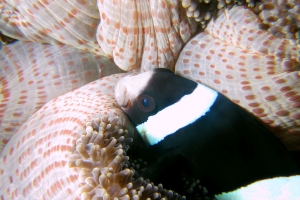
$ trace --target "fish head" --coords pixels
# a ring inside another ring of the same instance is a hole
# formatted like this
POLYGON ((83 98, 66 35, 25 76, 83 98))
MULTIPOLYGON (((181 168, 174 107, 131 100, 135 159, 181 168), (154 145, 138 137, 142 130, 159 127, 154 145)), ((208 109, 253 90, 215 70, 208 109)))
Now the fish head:
POLYGON ((118 82, 115 87, 115 98, 118 104, 131 120, 134 126, 144 123, 150 116, 154 115, 161 110, 175 103, 180 100, 182 96, 192 93, 197 85, 197 83, 188 79, 181 77, 166 69, 159 68, 136 75, 130 75, 125 77, 118 82))

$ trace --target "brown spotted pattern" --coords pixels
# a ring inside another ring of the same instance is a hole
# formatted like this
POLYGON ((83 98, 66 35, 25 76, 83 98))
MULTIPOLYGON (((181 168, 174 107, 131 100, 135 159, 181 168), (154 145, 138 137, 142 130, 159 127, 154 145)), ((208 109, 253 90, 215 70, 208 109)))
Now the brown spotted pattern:
POLYGON ((99 0, 98 5, 100 13, 101 22, 97 30, 97 40, 104 52, 110 56, 113 56, 114 60, 119 67, 125 71, 137 68, 141 66, 141 71, 146 71, 154 68, 161 67, 173 69, 180 50, 196 30, 197 26, 184 15, 184 11, 178 0, 172 1, 161 0, 161 1, 152 0, 148 1, 140 0, 133 1, 113 0, 99 0))
POLYGON ((90 51, 99 54, 104 54, 96 40, 96 28, 100 22, 96 0, 86 1, 88 0, 73 0, 63 1, 41 0, 19 1, 21 0, 3 0, 0 6, 0 22, 1 30, 6 35, 16 39, 55 44, 67 44, 83 50, 90 51))
POLYGON ((133 1, 113 0, 99 0, 98 3, 94 0, 89 1, 85 0, 52 1, 46 0, 33 0, 29 1, 7 0, 0 7, 0 23, 1 29, 5 35, 21 40, 28 40, 38 42, 44 42, 54 44, 63 43, 98 54, 109 56, 114 58, 115 63, 122 69, 127 71, 133 69, 142 67, 142 71, 144 71, 159 67, 163 67, 173 69, 180 50, 195 32, 197 28, 196 22, 186 17, 185 12, 179 0, 171 1, 164 0, 160 1, 152 0, 148 1, 140 0, 133 1))
POLYGON ((217 19, 210 22, 205 32, 199 34, 190 41, 185 47, 181 53, 176 65, 176 73, 183 76, 205 84, 223 93, 234 102, 242 106, 262 120, 279 137, 289 150, 300 150, 300 77, 299 48, 290 44, 288 40, 276 38, 269 33, 259 29, 259 20, 252 12, 241 7, 236 7, 229 10, 222 11, 217 19))
POLYGON ((2 0, 0 6, 0 23, 1 31, 4 35, 9 36, 16 39, 21 40, 26 40, 26 39, 25 35, 21 32, 21 30, 17 28, 17 23, 14 21, 19 20, 21 20, 24 25, 29 23, 18 11, 14 9, 14 7, 5 0, 2 0))
MULTIPOLYGON (((119 117, 109 119, 106 115, 101 118, 94 118, 87 122, 85 127, 85 131, 76 142, 76 146, 73 154, 68 157, 68 166, 77 170, 79 183, 79 187, 77 191, 81 199, 120 199, 127 200, 131 199, 135 200, 144 199, 181 199, 181 196, 173 192, 174 191, 164 189, 162 183, 157 186, 147 180, 145 180, 141 177, 137 178, 133 178, 134 170, 128 168, 128 163, 136 161, 137 160, 131 160, 126 154, 133 137, 133 131, 124 130, 124 126, 118 126, 119 117)), ((132 127, 128 127, 132 130, 132 127)))
POLYGON ((110 120, 118 116, 118 126, 127 128, 128 132, 132 132, 133 128, 127 123, 126 118, 115 102, 113 93, 115 84, 124 74, 118 75, 114 75, 102 78, 89 84, 52 100, 45 105, 25 122, 11 139, 2 152, 0 158, 0 199, 80 199, 80 195, 79 188, 83 185, 80 178, 79 168, 69 168, 68 161, 69 156, 74 153, 76 140, 80 138, 81 134, 85 133, 85 123, 93 117, 97 117, 101 119, 105 116, 110 120))
MULTIPOLYGON (((0 150, 7 143, 0 156, 0 199, 84 199, 97 195, 104 198, 117 197, 128 198, 128 190, 137 200, 141 191, 157 191, 157 187, 148 184, 136 190, 130 184, 123 188, 119 187, 117 195, 108 183, 114 182, 113 186, 117 186, 122 178, 123 187, 131 177, 130 172, 115 171, 120 163, 119 154, 115 162, 108 156, 102 157, 112 162, 108 165, 114 169, 103 166, 102 178, 97 180, 94 172, 88 171, 84 168, 91 166, 86 152, 93 154, 90 148, 90 143, 86 143, 84 148, 79 147, 86 139, 85 122, 95 117, 110 123, 104 116, 108 115, 111 120, 117 115, 120 126, 130 127, 123 115, 117 107, 113 97, 113 88, 115 83, 122 75, 115 75, 98 80, 78 89, 74 89, 97 78, 117 72, 102 58, 57 44, 65 44, 97 54, 104 54, 114 58, 119 67, 125 70, 129 70, 141 67, 141 72, 161 66, 173 69, 179 53, 183 46, 196 31, 197 25, 186 16, 187 12, 180 6, 185 2, 194 2, 190 0, 156 1, 88 0, 66 0, 62 1, 36 0, 23 1, 19 0, 2 0, 0 6, 0 31, 6 35, 21 40, 55 44, 55 46, 33 44, 5 46, 0 52, 1 63, 0 80, 0 120, 1 127, 5 120, 6 129, 1 133, 0 150), (92 69, 95 63, 99 68, 99 62, 101 71, 92 69), (75 90, 64 95, 57 96, 73 89, 75 90), (15 134, 8 143, 14 131, 15 134)), ((290 150, 299 150, 300 99, 299 90, 299 48, 290 44, 298 43, 299 33, 295 32, 293 41, 275 38, 282 34, 270 29, 276 37, 272 36, 258 28, 259 21, 251 12, 235 8, 230 11, 221 11, 219 19, 210 23, 205 33, 201 33, 191 40, 181 53, 176 68, 178 74, 210 86, 221 92, 257 116, 274 131, 290 150)), ((268 7, 268 1, 264 1, 263 10, 268 10, 259 16, 271 23, 277 11, 268 7)), ((297 5, 292 5, 296 1, 292 0, 283 5, 288 6, 289 13, 297 13, 297 5)), ((295 30, 283 20, 284 27, 283 31, 289 39, 290 30, 295 30)), ((284 15, 285 19, 296 18, 293 14, 284 15)), ((195 8, 189 4, 187 9, 191 11, 195 8)), ((150 198, 158 198, 157 193, 150 198)))
POLYGON ((270 32, 277 37, 281 38, 285 38, 289 39, 292 44, 300 45, 300 0, 287 0, 283 1, 275 0, 262 0, 257 9, 258 15, 261 20, 267 27, 270 32))
POLYGON ((213 18, 215 18, 219 10, 226 8, 230 8, 235 5, 245 5, 249 7, 250 8, 252 8, 256 6, 256 1, 254 0, 246 0, 248 1, 240 0, 217 0, 219 1, 213 0, 182 0, 182 6, 187 9, 186 11, 186 15, 191 18, 194 18, 199 24, 202 29, 204 29, 209 21, 213 18))
POLYGON ((80 50, 64 45, 50 45, 28 42, 17 42, 4 46, 0 53, 0 143, 0 152, 8 141, 21 125, 35 112, 52 99, 58 96, 82 86, 101 77, 121 72, 121 70, 115 65, 111 59, 80 50))

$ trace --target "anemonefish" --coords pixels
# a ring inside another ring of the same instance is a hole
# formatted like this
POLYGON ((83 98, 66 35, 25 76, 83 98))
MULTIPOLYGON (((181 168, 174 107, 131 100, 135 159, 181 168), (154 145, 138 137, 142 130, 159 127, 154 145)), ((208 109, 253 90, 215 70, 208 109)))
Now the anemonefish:
POLYGON ((115 97, 118 104, 127 115, 136 128, 137 132, 134 139, 134 143, 130 150, 133 156, 141 158, 147 162, 149 166, 141 174, 144 178, 148 178, 156 184, 161 183, 167 188, 176 190, 182 188, 184 184, 179 177, 184 176, 198 178, 207 188, 210 193, 217 194, 232 191, 255 182, 276 177, 285 177, 300 174, 300 169, 278 138, 273 134, 251 114, 231 101, 220 93, 204 85, 179 76, 166 69, 157 69, 140 74, 125 77, 116 84, 115 97))

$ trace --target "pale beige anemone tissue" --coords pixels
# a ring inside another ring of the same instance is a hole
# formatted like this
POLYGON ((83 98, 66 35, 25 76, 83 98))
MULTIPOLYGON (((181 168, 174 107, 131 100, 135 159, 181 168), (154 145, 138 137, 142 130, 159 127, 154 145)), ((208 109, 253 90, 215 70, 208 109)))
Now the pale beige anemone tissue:
POLYGON ((23 42, 19 41, 9 45, 4 46, 0 52, 0 64, 1 68, 0 73, 0 152, 8 141, 12 136, 24 122, 46 103, 54 98, 80 87, 101 77, 122 72, 114 63, 112 60, 106 57, 97 55, 65 45, 53 45, 29 42, 23 42))
POLYGON ((205 28, 210 19, 213 19, 217 14, 220 9, 231 7, 235 4, 247 6, 256 12, 263 24, 261 27, 262 28, 271 32, 270 33, 279 38, 285 38, 289 40, 292 44, 300 44, 300 7, 299 0, 289 0, 285 1, 279 0, 259 0, 261 1, 251 0, 244 1, 222 0, 214 1, 208 0, 204 1, 192 0, 182 0, 183 7, 187 8, 186 15, 194 19, 199 22, 201 27, 205 28))
POLYGON ((274 0, 264 0, 259 3, 258 10, 258 15, 262 22, 267 25, 268 30, 274 35, 279 38, 287 38, 293 44, 300 45, 300 4, 299 0, 290 0, 286 1, 274 0))
POLYGON ((55 44, 60 43, 67 44, 79 49, 90 51, 99 55, 104 55, 112 57, 117 65, 122 69, 127 71, 135 68, 144 71, 159 67, 163 67, 173 69, 177 58, 180 51, 184 45, 196 31, 198 26, 195 21, 188 18, 185 14, 186 10, 181 6, 181 2, 177 0, 168 1, 164 0, 159 1, 155 0, 146 1, 142 0, 129 1, 125 0, 102 0, 97 2, 96 0, 76 0, 60 1, 38 0, 27 1, 7 0, 0 5, 0 23, 1 31, 6 35, 16 39, 55 44))
POLYGON ((96 40, 96 29, 100 21, 100 17, 96 0, 89 1, 81 0, 58 1, 42 0, 21 1, 17 0, 2 0, 0 7, 0 23, 1 31, 6 35, 19 40, 56 44, 67 44, 79 49, 90 51, 97 54, 104 54, 96 40))
POLYGON ((256 6, 256 1, 254 0, 241 1, 227 0, 220 0, 216 1, 208 0, 203 1, 195 0, 182 0, 182 6, 187 9, 186 15, 191 18, 194 18, 200 24, 201 28, 205 28, 207 24, 211 19, 215 18, 218 13, 219 10, 226 8, 230 8, 236 5, 240 5, 238 6, 244 5, 249 7, 252 8, 256 6))
POLYGON ((255 14, 243 7, 235 7, 230 10, 223 10, 219 12, 219 17, 215 20, 211 21, 204 32, 191 39, 183 49, 176 64, 176 73, 182 76, 210 86, 228 97, 233 101, 246 109, 255 115, 260 119, 277 135, 289 150, 300 150, 300 61, 300 50, 299 46, 290 44, 289 40, 276 38, 269 33, 260 29, 259 27, 261 23, 255 14))
MULTIPOLYGON (((0 175, 0 195, 1 199, 78 199, 86 195, 83 191, 90 191, 89 184, 93 185, 89 177, 93 176, 92 171, 85 167, 93 164, 88 158, 84 151, 89 147, 82 148, 85 143, 88 136, 84 136, 90 129, 91 123, 86 124, 86 122, 91 121, 93 117, 99 118, 93 121, 100 127, 98 135, 103 134, 102 140, 100 137, 90 141, 98 144, 97 149, 105 159, 99 167, 98 176, 109 173, 119 176, 115 179, 130 175, 128 170, 119 174, 117 162, 124 161, 120 146, 116 147, 113 145, 117 142, 105 134, 112 134, 117 139, 120 145, 124 139, 120 136, 128 137, 132 134, 133 128, 123 113, 118 107, 114 99, 114 84, 126 74, 117 74, 111 76, 105 77, 93 82, 73 91, 54 99, 46 104, 24 123, 19 130, 11 139, 4 149, 1 154, 0 175), (129 130, 126 136, 125 129, 129 130), (117 133, 113 131, 116 127, 117 133), (106 139, 111 140, 106 143, 106 139), (75 150, 76 142, 77 146, 75 150)), ((104 180, 102 185, 98 186, 98 192, 101 191, 105 196, 105 190, 111 179, 108 181, 104 180)), ((113 198, 112 192, 120 188, 116 188, 107 191, 113 198)), ((94 160, 96 156, 91 155, 94 160)), ((105 179, 103 175, 101 180, 105 179)))
POLYGON ((105 53, 113 57, 116 64, 123 70, 129 70, 141 67, 141 71, 147 71, 159 67, 173 69, 179 53, 181 49, 184 45, 196 31, 198 27, 194 20, 189 19, 185 14, 186 10, 182 6, 180 0, 173 0, 169 1, 165 0, 151 0, 147 1, 141 0, 130 1, 124 0, 99 0, 98 4, 101 20, 97 30, 97 38, 98 42, 105 53))

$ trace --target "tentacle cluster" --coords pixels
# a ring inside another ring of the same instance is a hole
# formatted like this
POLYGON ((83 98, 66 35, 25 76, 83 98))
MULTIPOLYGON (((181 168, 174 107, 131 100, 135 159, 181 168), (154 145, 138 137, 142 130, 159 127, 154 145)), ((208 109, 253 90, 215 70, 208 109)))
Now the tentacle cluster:
POLYGON ((259 4, 258 9, 258 15, 261 20, 267 27, 270 32, 274 35, 279 38, 285 38, 290 39, 291 44, 296 44, 300 45, 300 0, 277 1, 279 0, 264 0, 259 4))
POLYGON ((185 184, 183 189, 185 192, 187 199, 196 199, 215 200, 215 199, 214 195, 210 194, 206 187, 202 185, 201 186, 201 182, 199 179, 191 178, 184 178, 184 180, 185 184))
POLYGON ((68 160, 69 167, 79 171, 79 175, 80 187, 78 192, 82 199, 132 199, 136 200, 141 199, 185 199, 172 191, 166 191, 160 183, 157 187, 148 180, 141 178, 133 179, 134 171, 135 170, 126 168, 126 162, 128 165, 129 157, 125 155, 129 147, 128 145, 132 140, 127 131, 117 126, 118 118, 114 118, 113 120, 109 120, 107 116, 102 119, 96 118, 86 123, 86 130, 76 142, 76 146, 75 150, 68 160))
POLYGON ((198 22, 200 23, 201 28, 205 28, 208 22, 214 17, 215 17, 219 10, 224 8, 229 7, 229 8, 235 5, 245 5, 253 9, 256 5, 256 0, 182 0, 182 6, 187 9, 186 15, 191 18, 193 18, 198 22))

